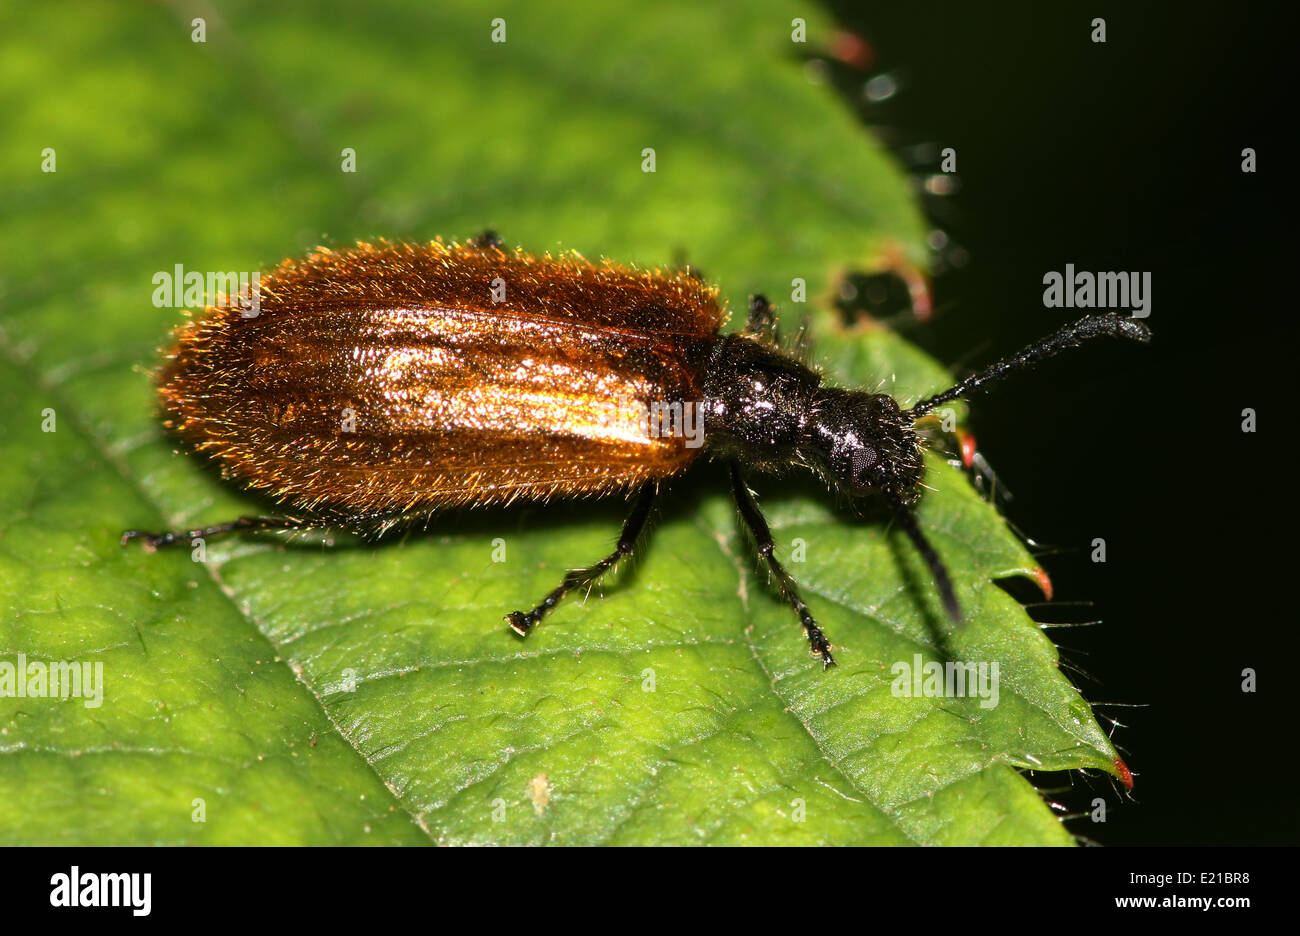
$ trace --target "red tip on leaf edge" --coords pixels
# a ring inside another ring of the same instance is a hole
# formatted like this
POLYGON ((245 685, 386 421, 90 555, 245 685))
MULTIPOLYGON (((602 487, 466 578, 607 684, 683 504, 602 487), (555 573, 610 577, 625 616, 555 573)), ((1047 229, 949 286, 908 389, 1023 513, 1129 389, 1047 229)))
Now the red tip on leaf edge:
POLYGON ((1134 783, 1131 771, 1120 757, 1116 757, 1113 762, 1119 778, 1127 790, 1133 790, 1134 783))
POLYGON ((976 437, 971 433, 959 430, 958 437, 960 444, 962 463, 966 469, 971 470, 977 450, 976 437))
POLYGON ((867 41, 855 34, 844 30, 837 30, 832 37, 830 53, 836 59, 856 69, 864 70, 870 67, 875 59, 874 51, 867 41))
POLYGON ((1053 596, 1053 585, 1048 575, 1044 569, 1040 567, 1032 571, 1032 576, 1047 600, 1051 600, 1053 596))

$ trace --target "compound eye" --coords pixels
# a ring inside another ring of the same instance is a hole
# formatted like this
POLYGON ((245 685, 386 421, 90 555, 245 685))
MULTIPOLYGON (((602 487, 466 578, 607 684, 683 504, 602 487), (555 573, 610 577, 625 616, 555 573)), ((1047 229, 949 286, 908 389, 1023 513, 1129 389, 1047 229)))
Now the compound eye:
POLYGON ((878 464, 879 456, 874 446, 864 445, 852 451, 851 463, 853 483, 859 487, 866 487, 870 485, 869 472, 878 464))

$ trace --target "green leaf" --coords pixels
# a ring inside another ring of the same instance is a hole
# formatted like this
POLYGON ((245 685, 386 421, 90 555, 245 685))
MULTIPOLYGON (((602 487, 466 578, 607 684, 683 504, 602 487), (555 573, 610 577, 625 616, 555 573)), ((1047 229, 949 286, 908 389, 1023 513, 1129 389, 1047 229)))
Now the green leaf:
MULTIPOLYGON (((850 518, 804 480, 754 478, 779 545, 813 609, 836 644, 840 667, 823 674, 790 613, 759 573, 716 466, 701 465, 674 486, 644 554, 588 599, 567 601, 524 643, 504 629, 502 613, 534 604, 568 568, 605 555, 618 531, 621 501, 457 513, 374 547, 349 536, 211 540, 202 564, 183 549, 150 555, 117 545, 121 529, 189 526, 264 510, 162 434, 146 372, 179 312, 152 305, 156 271, 263 270, 322 241, 470 236, 489 225, 536 252, 568 248, 645 265, 668 264, 681 249, 722 285, 734 309, 760 289, 784 305, 798 276, 812 300, 829 290, 835 269, 879 266, 891 250, 924 265, 923 224, 905 178, 828 89, 809 81, 790 20, 805 17, 812 43, 828 34, 824 14, 801 3, 749 3, 743 13, 685 1, 644 8, 496 3, 508 40, 497 44, 479 4, 319 4, 309 19, 242 1, 214 7, 203 44, 191 41, 192 24, 157 6, 28 5, 1 13, 0 96, 8 144, 0 154, 0 447, 0 666, 69 660, 103 665, 102 705, 77 698, 0 698, 0 842, 335 843, 1068 843, 1070 838, 1017 769, 1113 768, 1115 752, 1085 703, 1058 671, 1055 649, 994 579, 1035 573, 1037 565, 959 473, 934 456, 920 518, 953 571, 970 623, 955 631, 943 622, 926 571, 903 537, 878 520, 850 518), (891 668, 914 659, 998 662, 1000 699, 898 697, 891 668), (344 148, 355 150, 357 172, 340 172, 344 148), (656 172, 642 172, 645 147, 655 149, 656 172), (39 171, 50 147, 58 171, 39 171)), ((881 328, 847 332, 816 313, 814 356, 835 379, 915 398, 949 380, 931 359, 881 328)))

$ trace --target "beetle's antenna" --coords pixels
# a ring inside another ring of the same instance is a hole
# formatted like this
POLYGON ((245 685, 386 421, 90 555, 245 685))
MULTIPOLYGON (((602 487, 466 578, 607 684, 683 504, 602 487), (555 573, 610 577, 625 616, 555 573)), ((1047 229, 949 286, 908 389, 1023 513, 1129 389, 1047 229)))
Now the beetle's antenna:
POLYGON ((1150 342, 1151 332, 1145 324, 1133 318, 1113 312, 1101 315, 1087 316, 1065 326, 1053 334, 1030 345, 1019 352, 990 366, 980 373, 967 378, 948 390, 920 401, 907 412, 914 418, 920 417, 939 405, 967 395, 1016 371, 1028 368, 1061 352, 1078 346, 1087 340, 1099 337, 1118 337, 1145 343, 1150 342))
POLYGON ((945 610, 953 623, 961 623, 962 616, 950 575, 941 559, 918 525, 913 510, 901 504, 894 505, 894 512, 899 523, 913 543, 930 569, 945 610))

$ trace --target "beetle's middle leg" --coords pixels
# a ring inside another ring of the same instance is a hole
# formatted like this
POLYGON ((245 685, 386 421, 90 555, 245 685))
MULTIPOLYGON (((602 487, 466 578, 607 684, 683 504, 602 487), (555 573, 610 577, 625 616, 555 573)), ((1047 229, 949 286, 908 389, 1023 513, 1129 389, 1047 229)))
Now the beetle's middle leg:
POLYGON ((518 634, 523 637, 572 590, 591 586, 607 572, 621 559, 631 554, 641 533, 644 529, 658 492, 655 482, 647 482, 640 490, 624 523, 617 546, 609 556, 586 568, 570 571, 556 588, 549 593, 538 606, 528 612, 515 611, 505 616, 506 623, 518 634))
POLYGON ((738 465, 732 461, 730 469, 733 494, 741 515, 754 537, 757 550, 766 562, 773 577, 786 601, 798 615, 808 638, 811 652, 822 659, 825 669, 835 665, 831 652, 831 645, 799 594, 796 583, 775 557, 773 539, 768 525, 748 488, 738 465))

